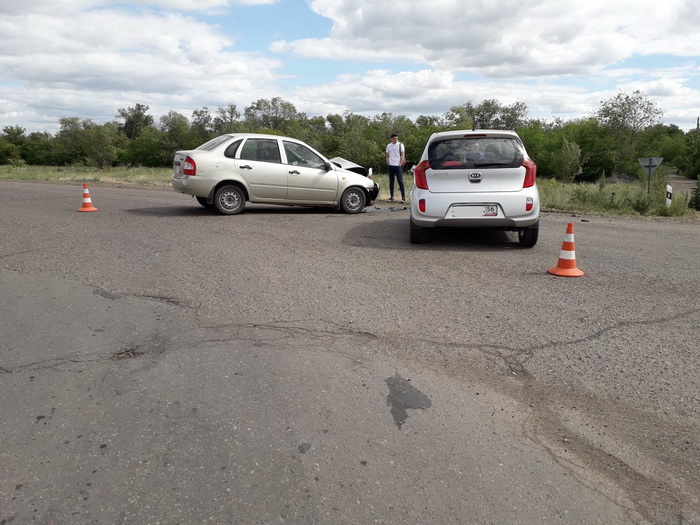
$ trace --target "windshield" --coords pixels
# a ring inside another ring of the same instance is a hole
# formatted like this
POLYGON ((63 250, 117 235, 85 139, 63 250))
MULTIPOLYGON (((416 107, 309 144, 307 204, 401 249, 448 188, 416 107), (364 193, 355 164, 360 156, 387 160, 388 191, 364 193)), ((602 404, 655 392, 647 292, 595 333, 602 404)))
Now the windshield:
POLYGON ((484 167, 503 168, 512 168, 521 166, 524 158, 524 150, 520 142, 512 138, 486 137, 456 137, 434 142, 429 147, 429 160, 432 169, 440 169, 484 167))

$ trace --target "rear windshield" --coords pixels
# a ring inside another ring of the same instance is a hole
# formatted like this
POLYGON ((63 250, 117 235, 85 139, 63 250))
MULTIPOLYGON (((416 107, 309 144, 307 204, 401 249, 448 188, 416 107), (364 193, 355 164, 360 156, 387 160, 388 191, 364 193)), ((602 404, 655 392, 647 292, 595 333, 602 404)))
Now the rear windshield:
POLYGON ((212 150, 222 143, 231 139, 232 137, 229 135, 222 135, 211 140, 197 147, 196 149, 201 150, 205 150, 210 151, 212 150))
POLYGON ((431 142, 428 153, 431 169, 452 169, 482 167, 497 168, 513 168, 521 166, 524 158, 524 149, 518 140, 511 138, 483 137, 457 137, 431 142))

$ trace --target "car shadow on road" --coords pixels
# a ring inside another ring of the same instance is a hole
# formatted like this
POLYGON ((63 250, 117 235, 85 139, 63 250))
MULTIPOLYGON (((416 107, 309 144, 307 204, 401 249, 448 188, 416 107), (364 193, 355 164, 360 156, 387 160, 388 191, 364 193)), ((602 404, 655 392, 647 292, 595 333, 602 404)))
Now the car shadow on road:
MULTIPOLYGON (((125 210, 129 213, 145 216, 160 216, 177 217, 198 216, 217 217, 229 220, 236 220, 233 217, 221 214, 215 210, 209 209, 199 206, 165 206, 161 207, 135 208, 125 210)), ((318 215, 345 216, 340 211, 329 208, 316 207, 261 205, 246 205, 245 210, 239 215, 279 215, 283 214, 292 215, 318 215)))
POLYGON ((516 249, 520 249, 516 234, 494 229, 436 229, 428 231, 427 242, 420 244, 411 244, 409 240, 409 220, 401 218, 361 224, 348 231, 342 242, 350 246, 370 248, 404 250, 461 251, 474 251, 493 252, 516 249))

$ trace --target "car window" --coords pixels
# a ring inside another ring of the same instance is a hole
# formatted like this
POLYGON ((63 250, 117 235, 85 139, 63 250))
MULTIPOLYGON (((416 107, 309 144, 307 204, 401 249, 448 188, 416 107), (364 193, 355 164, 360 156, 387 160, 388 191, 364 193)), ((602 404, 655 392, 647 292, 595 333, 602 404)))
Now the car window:
POLYGON ((235 158, 236 153, 238 150, 242 142, 242 139, 235 141, 228 146, 224 152, 224 156, 228 158, 235 158))
POLYGON ((281 163, 281 158, 277 140, 273 139, 248 138, 246 141, 241 150, 240 159, 245 160, 250 160, 266 162, 281 163))
POLYGON ((197 147, 196 149, 201 150, 205 150, 210 151, 212 150, 224 142, 233 138, 229 135, 222 135, 211 140, 197 147))
POLYGON ((478 167, 503 168, 518 167, 522 165, 524 154, 522 146, 517 140, 510 138, 484 137, 458 137, 435 141, 429 145, 429 160, 432 169, 454 169, 478 167))
POLYGON ((300 144, 287 141, 283 141, 283 142, 288 164, 297 166, 308 167, 318 169, 323 169, 325 166, 325 160, 308 148, 300 144))

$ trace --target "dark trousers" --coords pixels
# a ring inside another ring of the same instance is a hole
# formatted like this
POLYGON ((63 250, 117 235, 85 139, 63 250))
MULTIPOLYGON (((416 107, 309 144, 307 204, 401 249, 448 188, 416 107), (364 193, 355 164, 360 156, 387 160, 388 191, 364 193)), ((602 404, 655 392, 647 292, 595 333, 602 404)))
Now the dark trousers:
POLYGON ((405 189, 403 179, 403 174, 401 166, 393 166, 388 166, 389 174, 389 181, 390 197, 393 198, 394 196, 394 184, 396 178, 400 189, 401 195, 402 200, 405 200, 405 189))

